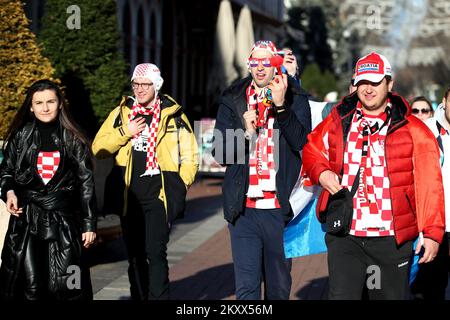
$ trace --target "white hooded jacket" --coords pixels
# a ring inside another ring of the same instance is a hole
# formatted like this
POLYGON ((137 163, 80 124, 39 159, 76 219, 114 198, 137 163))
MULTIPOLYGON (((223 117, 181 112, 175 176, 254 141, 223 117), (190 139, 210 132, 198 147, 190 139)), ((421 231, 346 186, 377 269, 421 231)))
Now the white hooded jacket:
POLYGON ((450 232, 450 125, 445 116, 445 112, 444 105, 440 104, 435 112, 434 117, 430 118, 426 121, 427 126, 429 127, 437 139, 438 141, 441 156, 440 159, 440 163, 442 171, 443 182, 445 198, 445 228, 446 232, 450 232))

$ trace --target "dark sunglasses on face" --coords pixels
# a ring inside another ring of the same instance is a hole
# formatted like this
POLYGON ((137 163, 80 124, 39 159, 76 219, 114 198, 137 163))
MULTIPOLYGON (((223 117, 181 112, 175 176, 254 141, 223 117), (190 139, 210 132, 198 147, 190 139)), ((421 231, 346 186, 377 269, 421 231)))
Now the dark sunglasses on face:
POLYGON ((429 109, 419 109, 413 108, 412 111, 413 114, 418 114, 419 112, 425 114, 427 114, 431 112, 431 110, 429 109))
POLYGON ((272 66, 269 58, 250 58, 249 61, 249 66, 253 68, 258 66, 259 64, 260 61, 264 67, 270 67, 272 66))

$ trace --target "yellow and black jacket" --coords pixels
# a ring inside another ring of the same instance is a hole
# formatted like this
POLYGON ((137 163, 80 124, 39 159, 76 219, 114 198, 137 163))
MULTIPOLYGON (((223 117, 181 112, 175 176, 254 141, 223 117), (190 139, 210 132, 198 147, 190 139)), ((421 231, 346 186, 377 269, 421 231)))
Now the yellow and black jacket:
MULTIPOLYGON (((168 95, 160 95, 161 103, 161 111, 158 129, 156 151, 162 179, 162 188, 158 197, 164 202, 168 222, 182 217, 187 189, 194 181, 198 166, 198 149, 194 133, 186 116, 181 110, 181 106, 168 95)), ((132 98, 124 96, 119 106, 112 111, 101 127, 94 140, 92 146, 93 153, 99 160, 114 156, 115 162, 115 168, 125 168, 121 184, 124 188, 121 204, 121 214, 126 215, 128 194, 132 173, 132 156, 131 135, 128 129, 128 118, 133 102, 132 98)), ((112 188, 116 189, 121 186, 107 184, 104 189, 112 188)), ((105 199, 105 201, 115 200, 117 204, 117 199, 105 199)))

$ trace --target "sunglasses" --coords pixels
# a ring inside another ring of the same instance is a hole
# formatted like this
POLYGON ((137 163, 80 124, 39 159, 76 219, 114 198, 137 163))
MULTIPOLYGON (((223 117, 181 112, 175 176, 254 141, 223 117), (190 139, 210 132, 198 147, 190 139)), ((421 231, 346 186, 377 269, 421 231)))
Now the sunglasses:
POLYGON ((427 114, 431 112, 431 110, 429 109, 419 109, 413 108, 412 110, 412 114, 418 114, 419 112, 425 114, 427 114))
POLYGON ((264 67, 270 67, 272 66, 270 60, 270 58, 250 58, 249 61, 249 66, 253 68, 258 66, 260 62, 261 62, 264 67))

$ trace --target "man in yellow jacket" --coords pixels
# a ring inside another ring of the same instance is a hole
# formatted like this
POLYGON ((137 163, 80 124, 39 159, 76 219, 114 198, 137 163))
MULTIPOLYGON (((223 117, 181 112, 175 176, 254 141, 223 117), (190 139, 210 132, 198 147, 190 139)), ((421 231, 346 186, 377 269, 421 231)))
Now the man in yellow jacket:
POLYGON ((198 149, 192 128, 180 105, 169 96, 158 93, 164 83, 157 65, 148 63, 136 65, 131 81, 134 97, 122 97, 120 105, 111 112, 94 139, 92 148, 95 156, 100 159, 114 157, 115 163, 112 176, 120 177, 113 183, 107 183, 105 188, 111 196, 105 198, 105 207, 120 209, 122 231, 128 253, 130 289, 132 300, 169 299, 169 289, 167 247, 171 222, 183 214, 187 188, 193 183, 198 169, 198 149))

